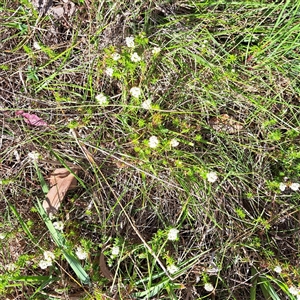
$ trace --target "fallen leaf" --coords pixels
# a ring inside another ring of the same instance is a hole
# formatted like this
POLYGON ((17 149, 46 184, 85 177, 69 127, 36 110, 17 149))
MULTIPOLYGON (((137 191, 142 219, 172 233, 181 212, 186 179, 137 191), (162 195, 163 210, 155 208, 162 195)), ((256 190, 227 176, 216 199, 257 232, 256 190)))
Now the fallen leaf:
POLYGON ((25 122, 30 125, 35 126, 48 126, 48 124, 36 115, 34 114, 25 113, 23 110, 18 110, 20 111, 16 111, 16 115, 19 116, 19 115, 23 117, 25 122))
POLYGON ((100 255, 99 266, 100 264, 100 269, 105 278, 106 278, 110 281, 112 281, 114 277, 112 273, 107 266, 103 252, 102 251, 100 255))
POLYGON ((227 114, 221 114, 220 116, 211 118, 209 121, 209 123, 213 129, 214 129, 219 132, 223 132, 231 134, 233 133, 237 133, 243 129, 243 126, 237 121, 233 118, 231 117, 227 114))
POLYGON ((49 180, 51 188, 50 189, 46 196, 48 198, 43 201, 43 206, 45 210, 48 214, 50 213, 54 214, 56 213, 68 190, 75 188, 77 185, 77 181, 74 174, 77 174, 78 168, 71 168, 72 174, 68 169, 64 168, 59 168, 54 171, 50 176, 49 180))

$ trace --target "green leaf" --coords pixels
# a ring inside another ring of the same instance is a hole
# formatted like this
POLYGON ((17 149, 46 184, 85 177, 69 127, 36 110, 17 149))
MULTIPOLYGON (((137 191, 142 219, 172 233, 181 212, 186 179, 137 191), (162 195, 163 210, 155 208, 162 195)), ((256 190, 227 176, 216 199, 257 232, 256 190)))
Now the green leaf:
POLYGON ((70 249, 68 249, 66 241, 64 237, 60 232, 55 229, 50 219, 39 201, 37 201, 37 203, 36 207, 40 215, 48 228, 49 231, 56 245, 61 249, 64 256, 79 279, 83 284, 90 284, 90 278, 81 265, 79 261, 75 256, 70 249))

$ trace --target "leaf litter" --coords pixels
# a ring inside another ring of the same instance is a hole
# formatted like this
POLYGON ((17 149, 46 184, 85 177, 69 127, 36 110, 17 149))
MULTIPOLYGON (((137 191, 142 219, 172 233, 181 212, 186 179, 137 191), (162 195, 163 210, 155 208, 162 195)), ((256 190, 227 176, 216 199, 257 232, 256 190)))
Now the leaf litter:
POLYGON ((49 178, 49 182, 51 187, 49 191, 46 195, 47 199, 43 201, 43 207, 48 214, 55 214, 58 210, 67 192, 72 189, 76 188, 77 184, 77 181, 75 177, 75 173, 77 176, 78 168, 73 166, 70 170, 66 168, 59 168, 54 171, 49 178))
POLYGON ((25 122, 26 123, 30 125, 39 127, 40 126, 48 126, 48 123, 46 122, 35 114, 26 113, 22 110, 17 110, 15 114, 18 116, 22 116, 25 122))

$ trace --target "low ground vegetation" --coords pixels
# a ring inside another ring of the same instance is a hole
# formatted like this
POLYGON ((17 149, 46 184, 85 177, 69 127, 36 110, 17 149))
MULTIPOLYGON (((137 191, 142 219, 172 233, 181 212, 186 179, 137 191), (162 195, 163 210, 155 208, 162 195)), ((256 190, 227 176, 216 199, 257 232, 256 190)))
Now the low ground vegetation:
POLYGON ((300 125, 299 121, 300 3, 296 1, 194 1, 187 0, 161 1, 106 1, 98 0, 46 1, 42 6, 28 0, 12 1, 0 0, 0 109, 1 113, 0 164, 0 294, 6 299, 300 299, 299 242, 300 125), (56 199, 48 193, 53 186, 58 188, 56 199), (53 182, 58 169, 66 174, 53 182))

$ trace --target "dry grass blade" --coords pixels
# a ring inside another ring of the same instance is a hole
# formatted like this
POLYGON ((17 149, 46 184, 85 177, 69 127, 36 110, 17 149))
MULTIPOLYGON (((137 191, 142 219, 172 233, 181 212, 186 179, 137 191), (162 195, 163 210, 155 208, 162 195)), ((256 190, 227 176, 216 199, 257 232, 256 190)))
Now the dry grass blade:
POLYGON ((68 169, 64 168, 57 169, 51 174, 49 179, 51 187, 47 195, 47 199, 43 201, 43 206, 45 210, 48 214, 50 213, 56 213, 58 209, 68 190, 75 188, 77 184, 77 181, 74 175, 78 173, 76 168, 71 169, 73 173, 71 173, 68 169))

